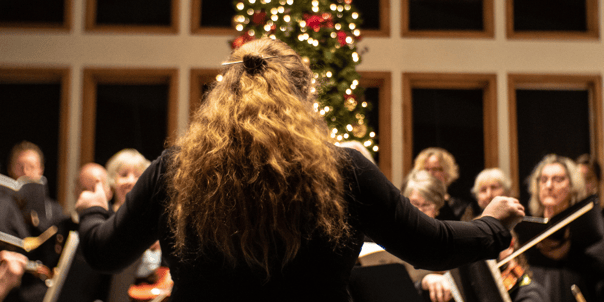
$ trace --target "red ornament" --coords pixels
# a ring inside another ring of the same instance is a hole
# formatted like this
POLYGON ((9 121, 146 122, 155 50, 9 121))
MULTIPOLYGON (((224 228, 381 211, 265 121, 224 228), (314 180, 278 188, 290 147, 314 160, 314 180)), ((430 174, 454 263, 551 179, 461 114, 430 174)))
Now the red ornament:
POLYGON ((337 37, 338 41, 340 44, 340 46, 345 46, 347 44, 346 41, 347 36, 345 32, 341 31, 338 31, 337 33, 337 37))
POLYGON ((254 13, 254 15, 252 17, 252 22, 256 25, 261 25, 265 23, 266 19, 266 12, 262 11, 261 11, 254 13))
POLYGON ((319 31, 321 27, 321 23, 323 22, 323 18, 321 16, 317 15, 307 15, 305 21, 307 26, 314 30, 316 32, 318 32, 319 31))

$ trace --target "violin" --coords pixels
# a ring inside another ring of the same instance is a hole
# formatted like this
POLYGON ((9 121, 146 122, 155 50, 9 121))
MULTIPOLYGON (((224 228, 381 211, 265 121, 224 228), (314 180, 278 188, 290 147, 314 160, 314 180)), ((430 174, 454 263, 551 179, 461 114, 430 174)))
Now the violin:
POLYGON ((524 268, 518 264, 514 261, 510 262, 503 272, 501 274, 501 278, 504 286, 507 291, 510 291, 518 282, 524 276, 525 272, 524 268))
POLYGON ((163 301, 166 297, 170 296, 171 291, 174 283, 169 272, 169 268, 165 267, 160 267, 156 269, 155 273, 157 276, 157 281, 152 284, 144 283, 136 285, 131 285, 128 291, 128 295, 135 301, 163 301))

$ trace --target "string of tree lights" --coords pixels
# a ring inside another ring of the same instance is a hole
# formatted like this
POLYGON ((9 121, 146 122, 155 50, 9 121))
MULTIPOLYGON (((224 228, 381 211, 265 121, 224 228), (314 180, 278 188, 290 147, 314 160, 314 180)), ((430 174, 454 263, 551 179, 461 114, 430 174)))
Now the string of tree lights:
POLYGON ((357 50, 356 43, 362 38, 359 26, 362 22, 360 14, 353 5, 351 0, 234 0, 236 14, 233 19, 236 30, 241 34, 231 41, 231 47, 236 48, 253 39, 267 37, 283 41, 293 48, 313 70, 318 89, 318 99, 314 106, 316 111, 324 117, 330 127, 332 135, 339 142, 355 140, 360 142, 372 153, 380 150, 375 142, 376 135, 367 122, 365 113, 371 110, 371 104, 363 99, 363 88, 358 86, 360 77, 355 68, 361 61, 361 56, 357 50))

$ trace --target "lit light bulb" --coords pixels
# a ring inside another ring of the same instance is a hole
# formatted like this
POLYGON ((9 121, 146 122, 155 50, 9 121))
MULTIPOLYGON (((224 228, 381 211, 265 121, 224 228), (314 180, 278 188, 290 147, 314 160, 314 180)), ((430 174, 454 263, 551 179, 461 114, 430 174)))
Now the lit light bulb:
POLYGON ((238 10, 243 10, 245 6, 243 2, 238 2, 236 6, 238 10))
POLYGON ((220 74, 216 76, 216 81, 221 82, 223 80, 223 76, 220 74))

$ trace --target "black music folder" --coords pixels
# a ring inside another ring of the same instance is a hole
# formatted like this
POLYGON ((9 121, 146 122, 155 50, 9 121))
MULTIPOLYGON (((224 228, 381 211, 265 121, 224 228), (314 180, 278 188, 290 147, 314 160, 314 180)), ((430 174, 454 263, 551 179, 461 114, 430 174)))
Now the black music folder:
MULTIPOLYGON (((514 229, 518 237, 519 243, 523 245, 547 230, 554 227, 560 222, 582 209, 590 203, 593 203, 593 208, 573 221, 569 223, 570 232, 573 234, 573 243, 588 246, 604 238, 604 228, 597 195, 591 195, 579 202, 558 214, 549 220, 547 224, 543 224, 525 221, 518 223, 514 229)), ((566 228, 562 228, 551 235, 547 238, 557 239, 559 240, 563 238, 566 228)))

